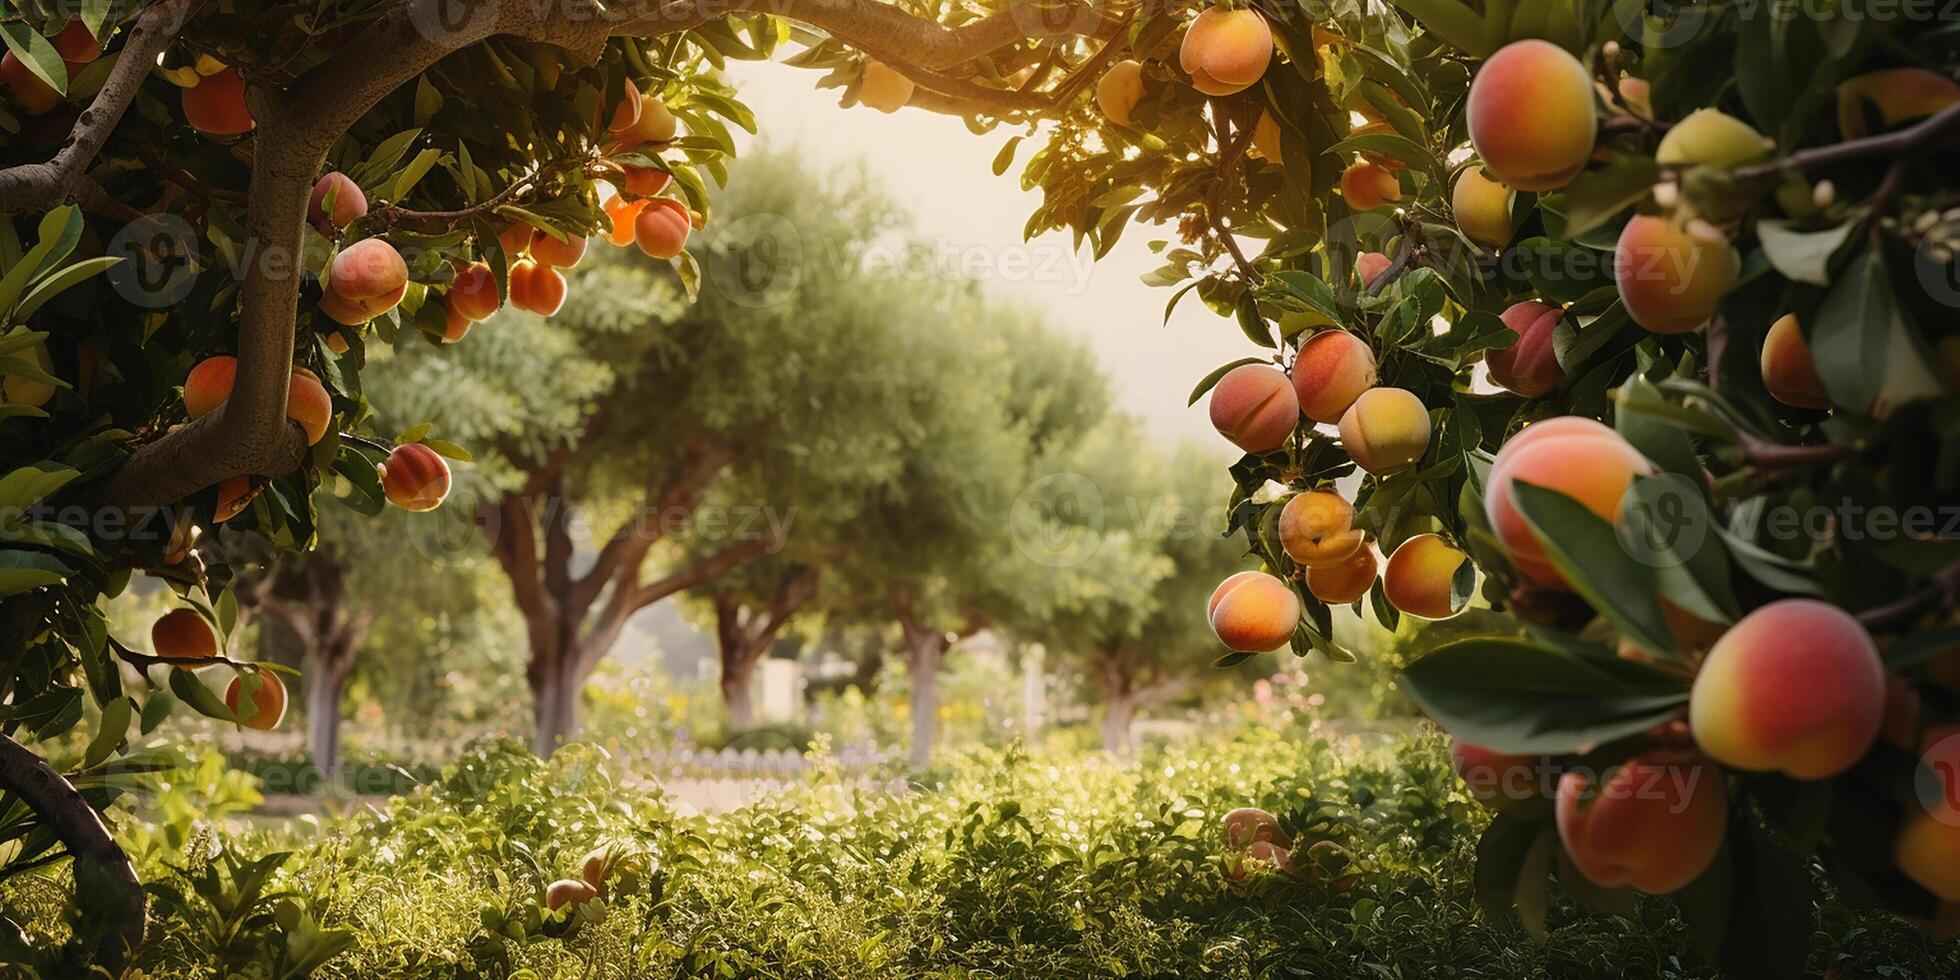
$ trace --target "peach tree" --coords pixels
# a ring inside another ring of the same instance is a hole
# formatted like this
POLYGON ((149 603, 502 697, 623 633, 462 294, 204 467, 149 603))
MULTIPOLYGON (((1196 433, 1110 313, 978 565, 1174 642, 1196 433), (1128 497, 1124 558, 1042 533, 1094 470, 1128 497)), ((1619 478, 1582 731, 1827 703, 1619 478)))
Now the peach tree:
POLYGON ((1660 17, 1633 0, 1170 3, 671 0, 446 3, 441 0, 81 0, 19 4, 3 18, 0 225, 0 446, 0 648, 9 659, 0 787, 10 794, 8 871, 74 858, 77 945, 42 964, 120 963, 144 935, 146 894, 99 816, 155 759, 123 750, 179 699, 207 714, 265 726, 284 710, 277 674, 226 657, 231 570, 196 547, 200 535, 256 534, 283 550, 309 546, 318 505, 432 507, 460 450, 420 427, 377 441, 360 380, 369 345, 456 341, 501 304, 553 314, 589 235, 637 246, 692 290, 701 278, 687 236, 713 215, 708 189, 752 116, 715 72, 726 60, 788 57, 863 106, 958 113, 978 132, 1014 128, 995 162, 1043 194, 1028 232, 1065 229, 1100 256, 1133 224, 1169 227, 1152 280, 1231 318, 1263 354, 1218 369, 1192 393, 1240 448, 1229 528, 1264 566, 1227 579, 1206 612, 1227 647, 1352 657, 1332 636, 1331 604, 1357 603, 1385 622, 1454 615, 1477 594, 1510 616, 1411 665, 1405 689, 1457 738, 1465 773, 1500 776, 1476 885, 1489 910, 1542 924, 1547 878, 1587 904, 1622 909, 1635 891, 1674 894, 1713 956, 1780 975, 1807 914, 1812 861, 1844 895, 1949 923, 1960 894, 1960 806, 1917 750, 1954 718, 1956 554, 1943 522, 1956 483, 1950 146, 1960 122, 1952 45, 1922 24, 1785 4, 1675 6, 1660 17), (175 584, 188 606, 141 654, 110 633, 99 603, 139 570, 175 584), (183 667, 235 673, 226 699, 183 667))

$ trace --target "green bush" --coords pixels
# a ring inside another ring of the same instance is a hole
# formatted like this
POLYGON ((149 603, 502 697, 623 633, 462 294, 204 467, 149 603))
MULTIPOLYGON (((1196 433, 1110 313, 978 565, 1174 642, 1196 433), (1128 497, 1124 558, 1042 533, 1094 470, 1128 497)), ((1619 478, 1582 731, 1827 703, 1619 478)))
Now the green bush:
MULTIPOLYGON (((141 962, 151 976, 272 975, 325 953, 324 977, 1012 977, 1713 976, 1694 962, 1689 935, 1658 900, 1637 907, 1637 920, 1583 913, 1568 903, 1553 903, 1545 942, 1475 911, 1472 844, 1487 817, 1458 786, 1439 738, 1423 737, 1381 747, 1252 733, 1229 741, 1155 749, 1129 768, 1092 756, 984 749, 958 758, 895 792, 847 780, 819 754, 806 778, 764 803, 712 818, 680 814, 660 792, 624 777, 604 752, 577 746, 542 762, 514 742, 480 743, 426 787, 307 835, 308 822, 273 831, 236 824, 188 832, 182 854, 146 853, 160 917, 141 962), (1332 840, 1352 855, 1305 879, 1259 873, 1237 891, 1228 886, 1219 817, 1247 803, 1274 810, 1299 843, 1332 840), (581 855, 603 842, 641 852, 651 874, 558 924, 540 913, 540 895, 550 880, 577 876, 581 855), (269 855, 270 866, 242 862, 238 854, 269 855)), ((1844 976, 1948 977, 1960 970, 1960 946, 1933 944, 1900 919, 1831 905, 1821 915, 1814 970, 1837 964, 1844 976)), ((5 885, 5 911, 33 938, 60 938, 66 875, 36 871, 5 885)))

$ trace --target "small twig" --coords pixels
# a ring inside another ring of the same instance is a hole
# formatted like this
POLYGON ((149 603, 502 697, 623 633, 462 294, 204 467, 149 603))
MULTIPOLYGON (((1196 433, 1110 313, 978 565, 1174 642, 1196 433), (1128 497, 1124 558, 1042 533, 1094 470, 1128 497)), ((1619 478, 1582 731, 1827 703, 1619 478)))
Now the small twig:
POLYGON ((1735 170, 1734 177, 1745 179, 1771 175, 1793 169, 1806 169, 1876 155, 1915 155, 1933 147, 1940 139, 1954 135, 1949 131, 1960 130, 1960 105, 1954 105, 1904 130, 1800 150, 1778 159, 1735 170))
POLYGON ((338 435, 342 442, 350 442, 385 453, 391 453, 395 447, 381 441, 351 433, 342 432, 338 435))
POLYGON ((137 652, 112 637, 107 642, 118 658, 142 671, 154 666, 167 666, 191 669, 207 666, 224 665, 239 669, 251 669, 257 666, 247 662, 234 660, 224 655, 190 658, 167 658, 137 652))
POLYGON ((1420 223, 1410 216, 1403 221, 1403 246, 1394 260, 1367 287, 1367 296, 1372 297, 1378 296, 1413 266, 1420 249, 1420 223))
POLYGON ((1858 455, 1863 450, 1855 444, 1833 443, 1798 445, 1786 445, 1769 441, 1745 432, 1740 434, 1741 461, 1759 470, 1771 472, 1825 465, 1858 455))
POLYGON ((1960 605, 1960 562, 1956 562, 1933 574, 1928 585, 1918 591, 1886 605, 1875 607, 1859 614, 1858 619, 1870 632, 1893 632, 1913 627, 1924 613, 1937 608, 1953 608, 1960 605))
POLYGON ((480 203, 456 210, 442 211, 418 211, 391 204, 375 209, 368 217, 385 230, 401 225, 423 233, 437 233, 448 230, 462 222, 510 203, 518 196, 533 187, 539 176, 536 171, 519 179, 494 196, 480 203))
POLYGON ((1706 361, 1707 385, 1711 391, 1720 393, 1720 365, 1725 354, 1727 343, 1726 321, 1718 314, 1710 319, 1705 330, 1704 356, 1706 361))
POLYGON ((1221 151, 1218 175, 1207 194, 1205 206, 1207 218, 1227 250, 1233 258, 1242 276, 1252 285, 1258 285, 1264 278, 1247 258, 1223 219, 1221 203, 1224 192, 1235 185, 1240 164, 1255 132, 1253 127, 1232 127, 1229 140, 1227 134, 1230 121, 1227 105, 1222 99, 1213 99, 1212 104, 1214 132, 1221 151))

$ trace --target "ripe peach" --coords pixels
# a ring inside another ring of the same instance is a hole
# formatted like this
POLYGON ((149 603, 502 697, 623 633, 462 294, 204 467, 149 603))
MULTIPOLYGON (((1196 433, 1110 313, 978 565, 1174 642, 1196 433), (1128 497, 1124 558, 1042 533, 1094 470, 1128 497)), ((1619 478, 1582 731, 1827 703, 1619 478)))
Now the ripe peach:
POLYGON ((692 216, 685 206, 671 197, 651 200, 647 206, 634 220, 635 238, 642 251, 651 257, 672 260, 683 251, 691 229, 692 216))
POLYGON ((1414 393, 1399 388, 1371 388, 1360 395, 1341 418, 1338 427, 1343 447, 1358 466, 1377 476, 1411 465, 1421 458, 1429 442, 1431 431, 1428 409, 1414 393))
POLYGON ((498 233, 498 241, 505 254, 506 265, 514 264, 522 257, 527 254, 536 232, 535 227, 524 221, 516 221, 498 233))
POLYGON ((621 168, 623 176, 622 180, 624 193, 636 197, 651 197, 657 195, 671 183, 671 173, 656 167, 645 167, 628 165, 621 168))
POLYGON ((488 265, 479 261, 466 266, 453 280, 447 295, 453 309, 472 321, 485 319, 497 310, 501 302, 495 277, 488 265))
POLYGON ((576 906, 597 898, 597 889, 587 881, 575 879, 566 879, 553 882, 547 887, 545 894, 545 904, 547 908, 556 911, 568 905, 576 906))
POLYGON ((1510 43, 1487 59, 1474 76, 1467 100, 1466 115, 1470 138, 1484 166, 1496 180, 1518 190, 1551 191, 1567 185, 1584 167, 1592 155, 1598 121, 1592 78, 1584 66, 1567 51, 1545 40, 1529 39, 1510 43))
POLYGON ((1263 454, 1280 449, 1295 431, 1300 414, 1293 388, 1284 373, 1269 365, 1247 364, 1235 368, 1222 377, 1211 393, 1209 407, 1210 421, 1221 434, 1248 453, 1263 454))
POLYGON ((1099 80, 1095 93, 1095 101, 1106 118, 1120 125, 1132 126, 1131 114, 1144 95, 1143 66, 1138 60, 1126 59, 1110 66, 1099 80))
POLYGON ((1537 757, 1503 754, 1453 737, 1450 746, 1450 755, 1453 769, 1466 786, 1471 796, 1492 810, 1501 810, 1510 804, 1545 796, 1544 787, 1540 785, 1540 767, 1544 760, 1537 757))
POLYGON ((1919 764, 1925 771, 1916 778, 1932 782, 1919 785, 1920 805, 1908 809, 1894 842, 1895 865, 1908 877, 1947 903, 1960 902, 1960 726, 1945 726, 1927 731, 1921 750, 1923 754, 1919 764), (1936 789, 1936 794, 1929 794, 1927 789, 1936 789))
POLYGON ((1558 784, 1555 821, 1564 847, 1578 873, 1601 887, 1629 887, 1651 894, 1666 894, 1685 887, 1711 865, 1720 849, 1728 822, 1728 796, 1721 771, 1685 754, 1653 750, 1608 771, 1602 783, 1583 770, 1567 771, 1558 784))
POLYGON ((101 54, 101 45, 79 18, 71 18, 52 40, 52 44, 61 58, 72 72, 90 63, 101 54))
POLYGON ((1730 767, 1754 771, 1780 771, 1798 779, 1826 779, 1845 771, 1867 752, 1878 735, 1885 707, 1885 672, 1871 637, 1857 620, 1835 605, 1811 599, 1785 599, 1760 607, 1737 622, 1712 646, 1691 688, 1689 723, 1697 743, 1709 757, 1730 767))
POLYGON ((13 99, 29 117, 45 114, 63 103, 63 96, 30 70, 26 64, 10 51, 0 55, 0 81, 11 93, 13 99))
POLYGON ((616 137, 631 131, 643 114, 643 96, 633 81, 629 78, 622 80, 622 90, 621 97, 607 126, 609 133, 616 137))
POLYGON ((1262 841, 1275 844, 1283 848, 1291 846, 1291 839, 1281 825, 1276 816, 1266 810, 1254 807, 1240 807, 1230 811, 1223 817, 1222 824, 1225 840, 1228 846, 1237 849, 1243 849, 1262 841))
POLYGON ((886 113, 893 113, 910 101, 916 88, 914 81, 895 69, 876 61, 868 61, 864 68, 857 96, 860 103, 886 113))
POLYGON ((451 474, 446 461, 432 449, 419 443, 409 443, 395 447, 380 468, 383 487, 389 501, 408 511, 421 512, 432 510, 441 504, 451 487, 451 474))
POLYGON ((1358 211, 1372 210, 1389 202, 1401 200, 1400 183, 1393 170, 1372 162, 1362 161, 1350 165, 1343 173, 1341 179, 1341 191, 1349 207, 1358 211))
POLYGON ((1518 479, 1565 494, 1585 505, 1592 513, 1610 522, 1616 519, 1620 501, 1636 476, 1652 472, 1653 466, 1614 430, 1593 420, 1576 416, 1562 416, 1534 423, 1510 438, 1499 452, 1487 477, 1485 504, 1488 522, 1518 573, 1540 585, 1561 590, 1570 588, 1545 557, 1543 547, 1513 503, 1511 482, 1518 479))
POLYGON ((331 397, 316 376, 297 368, 290 379, 287 412, 288 418, 298 423, 305 432, 308 446, 317 444, 327 432, 333 412, 331 397))
POLYGON ((1284 581, 1263 572, 1246 571, 1237 573, 1223 581, 1210 598, 1207 609, 1210 626, 1220 640, 1234 650, 1261 652, 1277 649, 1289 643, 1300 618, 1299 598, 1284 581))
POLYGON ((444 331, 441 338, 443 343, 459 343, 468 333, 474 322, 461 312, 453 298, 446 296, 440 301, 444 314, 444 331))
POLYGON ((1336 423, 1362 394, 1374 386, 1378 379, 1376 359, 1369 345, 1355 334, 1336 329, 1315 333, 1301 343, 1292 367, 1292 386, 1301 411, 1315 422, 1336 423))
POLYGON ((1763 381, 1770 394, 1779 401, 1794 407, 1814 409, 1830 409, 1831 402, 1819 375, 1799 322, 1795 314, 1785 314, 1773 323, 1765 337, 1760 359, 1763 381))
POLYGON ((342 228, 368 213, 368 203, 360 187, 350 178, 335 170, 324 175, 316 183, 309 200, 309 220, 325 234, 334 229, 342 228), (330 192, 334 197, 331 216, 325 212, 325 202, 330 192))
POLYGON ((1451 198, 1452 213, 1458 227, 1471 241, 1500 250, 1511 241, 1514 229, 1510 212, 1515 192, 1500 182, 1490 179, 1478 165, 1465 168, 1457 179, 1451 198))
POLYGON ((643 199, 633 199, 615 195, 601 206, 611 222, 606 238, 615 247, 622 247, 634 243, 636 236, 636 221, 639 215, 647 206, 650 201, 643 199))
POLYGON ((1696 219, 1684 227, 1667 217, 1640 215, 1629 220, 1618 241, 1614 259, 1614 274, 1625 309, 1633 320, 1652 332, 1664 334, 1684 333, 1702 326, 1714 313, 1740 273, 1740 259, 1734 247, 1720 231, 1696 219))
POLYGON ((1357 257, 1355 265, 1356 274, 1364 287, 1372 286, 1375 280, 1393 265, 1393 261, 1384 253, 1371 251, 1363 253, 1357 257))
POLYGON ((1494 383, 1525 397, 1537 397, 1557 391, 1563 379, 1563 371, 1556 357, 1554 346, 1554 333, 1563 314, 1562 308, 1537 301, 1524 301, 1510 307, 1500 316, 1503 322, 1519 339, 1509 347, 1490 351, 1485 357, 1490 377, 1494 383))
POLYGON ((1848 140, 1868 135, 1867 115, 1870 111, 1886 129, 1894 128, 1911 121, 1936 114, 1960 101, 1960 83, 1940 73, 1922 68, 1893 68, 1871 72, 1848 79, 1839 85, 1837 113, 1841 135, 1848 140))
POLYGON ((261 489, 253 484, 251 477, 243 474, 223 480, 218 487, 218 494, 213 516, 213 523, 224 523, 244 510, 261 489))
POLYGON ((152 652, 157 657, 168 660, 206 660, 218 656, 218 646, 215 633, 209 623, 196 611, 188 608, 177 608, 166 613, 154 621, 151 632, 152 652))
POLYGON ((1181 43, 1179 55, 1180 67, 1191 76, 1193 86, 1206 95, 1221 96, 1234 94, 1260 82, 1272 58, 1274 43, 1271 28, 1260 14, 1250 9, 1231 10, 1211 6, 1199 14, 1190 24, 1181 43))
POLYGON ((554 315, 563 305, 567 291, 566 281, 557 269, 526 260, 513 267, 509 276, 511 301, 514 306, 538 315, 548 317, 554 315))
POLYGON ((400 254, 385 241, 370 238, 356 242, 339 252, 332 261, 320 308, 331 318, 345 326, 356 326, 392 310, 405 295, 408 278, 407 266, 400 254))
POLYGON ((1306 583, 1311 594, 1325 603, 1337 605, 1355 602, 1367 594, 1377 578, 1378 559, 1373 548, 1364 542, 1347 559, 1330 566, 1309 568, 1306 574, 1306 583))
POLYGON ((1348 501, 1333 492, 1316 490, 1295 495, 1283 506, 1278 523, 1278 533, 1282 547, 1294 561, 1309 568, 1329 568, 1347 561, 1364 543, 1364 532, 1352 527, 1353 507, 1348 501))
POLYGON ((620 145, 627 148, 632 148, 650 145, 655 148, 663 147, 674 139, 678 131, 678 120, 663 101, 651 94, 641 95, 638 117, 630 127, 614 132, 620 145))
MULTIPOLYGON (((56 390, 53 385, 21 376, 9 374, 0 380, 0 403, 38 407, 44 406, 53 396, 56 390)), ((18 355, 30 361, 45 374, 53 375, 54 367, 45 342, 41 341, 32 344, 18 355)))
POLYGON ((234 383, 237 365, 236 357, 220 355, 207 358, 195 365, 186 377, 183 396, 188 416, 194 420, 214 409, 228 397, 234 383))
POLYGON ((241 710, 243 679, 235 676, 228 685, 224 697, 226 706, 241 717, 239 723, 247 727, 259 730, 271 730, 277 727, 283 718, 288 702, 287 690, 281 678, 271 671, 261 670, 256 672, 259 683, 251 695, 253 708, 241 710), (249 717, 243 717, 246 711, 251 712, 249 717))
POLYGON ((186 120, 192 127, 209 136, 236 136, 250 131, 255 126, 246 103, 244 82, 234 69, 226 68, 214 74, 202 76, 196 85, 181 90, 181 103, 186 120))
POLYGON ((1460 612, 1453 593, 1453 579, 1458 569, 1467 559, 1467 555, 1451 545, 1439 535, 1431 533, 1407 538, 1392 554, 1383 573, 1383 592, 1388 602, 1403 614, 1426 620, 1446 619, 1460 612))
POLYGON ((538 264, 560 268, 572 268, 583 258, 588 242, 583 236, 570 235, 563 241, 540 229, 534 236, 530 248, 532 257, 538 264))

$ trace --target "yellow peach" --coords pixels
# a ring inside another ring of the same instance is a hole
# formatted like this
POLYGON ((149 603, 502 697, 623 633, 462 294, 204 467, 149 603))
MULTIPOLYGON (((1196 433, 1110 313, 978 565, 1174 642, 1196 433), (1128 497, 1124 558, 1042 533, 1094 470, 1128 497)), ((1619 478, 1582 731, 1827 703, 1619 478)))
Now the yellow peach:
POLYGON ((1563 48, 1544 40, 1528 39, 1510 43, 1487 59, 1474 76, 1467 101, 1466 116, 1470 138, 1485 168, 1501 183, 1520 190, 1554 191, 1568 184, 1592 157, 1598 121, 1593 80, 1584 66, 1563 48))
POLYGON ((1871 637, 1856 619, 1835 605, 1811 599, 1789 599, 1772 602, 1743 617, 1714 644, 1697 674, 1691 693, 1689 723, 1697 743, 1709 757, 1730 767, 1754 771, 1779 771, 1801 780, 1827 779, 1846 770, 1866 753, 1877 738, 1885 710, 1885 672, 1871 637))
POLYGON ((1404 614, 1427 620, 1441 620, 1455 615, 1462 610, 1454 595, 1453 582, 1458 569, 1468 560, 1465 553, 1452 546, 1438 534, 1429 533, 1411 537, 1398 546, 1388 560, 1382 579, 1384 596, 1392 606, 1404 614))
POLYGON ((1359 467, 1377 476, 1398 470, 1417 462, 1426 450, 1431 434, 1428 409, 1414 393, 1398 388, 1371 388, 1360 395, 1342 416, 1338 426, 1343 448, 1359 467))

